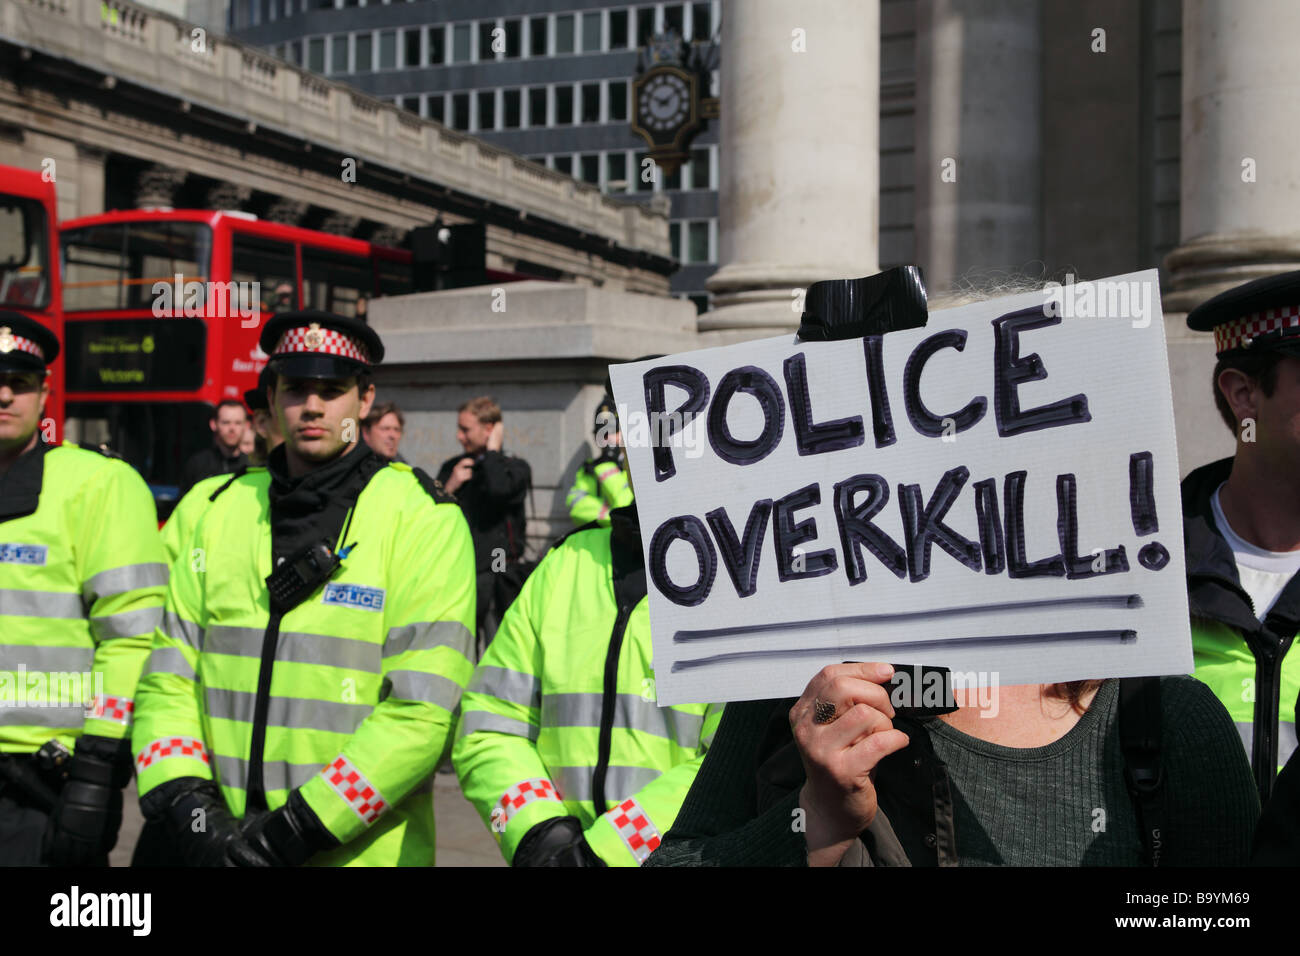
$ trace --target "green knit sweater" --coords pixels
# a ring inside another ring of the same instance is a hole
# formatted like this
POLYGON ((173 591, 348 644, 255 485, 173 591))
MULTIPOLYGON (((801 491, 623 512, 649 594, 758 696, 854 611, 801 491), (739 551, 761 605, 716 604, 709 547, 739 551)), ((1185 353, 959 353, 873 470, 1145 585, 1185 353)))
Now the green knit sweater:
MULTIPOLYGON (((1087 712, 1063 738, 1042 748, 1009 748, 980 741, 936 719, 923 722, 936 756, 946 767, 952 790, 957 854, 961 865, 1140 865, 1142 849, 1132 801, 1125 786, 1117 725, 1118 681, 1105 681, 1087 712)), ((1163 726, 1161 762, 1167 778, 1162 866, 1235 865, 1246 863, 1260 809, 1245 752, 1228 714, 1207 686, 1190 677, 1170 677, 1161 679, 1163 726)), ((776 708, 789 708, 790 701, 758 701, 727 705, 717 737, 670 832, 645 865, 807 865, 807 850, 798 820, 798 785, 774 800, 759 797, 756 782, 762 740, 776 708)), ((917 845, 903 830, 909 820, 890 820, 905 845, 917 845)))

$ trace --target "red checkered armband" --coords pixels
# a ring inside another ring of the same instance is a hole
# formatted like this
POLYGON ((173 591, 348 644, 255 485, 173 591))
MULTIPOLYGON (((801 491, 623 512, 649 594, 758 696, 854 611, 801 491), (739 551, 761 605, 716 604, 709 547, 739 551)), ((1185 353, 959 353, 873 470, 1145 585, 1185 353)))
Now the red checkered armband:
POLYGON ((327 782, 367 826, 372 825, 390 805, 370 782, 344 755, 341 754, 321 772, 327 782))
POLYGON ((133 699, 117 696, 96 695, 87 711, 88 718, 118 723, 128 727, 132 724, 134 713, 135 703, 133 699))
POLYGON ((148 744, 136 757, 137 771, 143 771, 155 762, 170 757, 188 757, 201 760, 205 764, 210 764, 210 758, 201 740, 191 737, 168 737, 155 740, 148 744))
POLYGON ((562 799, 555 786, 550 780, 543 778, 534 778, 523 781, 508 788, 498 803, 502 818, 502 826, 508 823, 510 818, 528 803, 537 800, 549 800, 562 803, 562 799))
POLYGON ((658 847, 661 841, 659 830, 634 798, 629 798, 605 814, 639 865, 658 847))

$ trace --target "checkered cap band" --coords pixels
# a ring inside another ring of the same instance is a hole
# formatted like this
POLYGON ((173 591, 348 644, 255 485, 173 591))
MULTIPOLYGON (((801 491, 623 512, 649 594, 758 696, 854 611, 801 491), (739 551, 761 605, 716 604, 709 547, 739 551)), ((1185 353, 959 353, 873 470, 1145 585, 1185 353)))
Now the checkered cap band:
POLYGON ((271 357, 293 354, 323 354, 350 359, 369 365, 370 359, 368 350, 361 341, 336 330, 320 328, 312 329, 308 326, 304 326, 290 329, 283 333, 271 357), (314 347, 310 343, 320 342, 314 347))
POLYGON ((544 778, 532 778, 514 785, 507 789, 498 803, 498 807, 504 812, 504 823, 508 823, 509 819, 525 805, 536 800, 550 800, 562 803, 562 798, 553 782, 544 778))
POLYGON ((125 726, 130 726, 133 720, 134 699, 116 696, 96 695, 92 702, 88 716, 94 719, 104 720, 119 723, 125 726))
POLYGON ((629 850, 640 865, 658 847, 661 841, 660 832, 640 805, 634 798, 629 798, 605 814, 610 821, 629 850))
POLYGON ((372 825, 390 806, 382 796, 345 756, 340 755, 321 772, 326 780, 360 818, 368 825, 372 825))
POLYGON ((38 344, 34 341, 12 332, 0 333, 0 354, 6 354, 16 350, 33 355, 45 364, 45 354, 38 344))
POLYGON ((1233 321, 1215 327, 1214 332, 1217 353, 1247 347, 1254 338, 1277 330, 1300 326, 1300 305, 1271 309, 1248 315, 1233 321))
POLYGON ((200 760, 206 764, 211 762, 202 741, 191 737, 167 737, 152 741, 136 757, 137 770, 142 770, 150 766, 154 761, 170 757, 188 757, 200 760))

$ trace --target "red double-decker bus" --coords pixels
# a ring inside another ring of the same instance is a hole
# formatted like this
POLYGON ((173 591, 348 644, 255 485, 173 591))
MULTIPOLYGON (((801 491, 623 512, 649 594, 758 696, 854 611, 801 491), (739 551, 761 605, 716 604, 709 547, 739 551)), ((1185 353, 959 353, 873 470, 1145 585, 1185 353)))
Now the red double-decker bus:
MULTIPOLYGON (((0 166, 0 308, 18 311, 45 324, 63 341, 63 327, 58 260, 57 211, 55 185, 40 173, 8 166, 0 166)), ((64 402, 64 359, 62 354, 51 366, 49 379, 51 390, 41 428, 46 439, 54 444, 63 440, 64 402)))
POLYGON ((244 213, 184 210, 119 211, 67 221, 61 227, 68 430, 76 439, 106 442, 140 470, 153 489, 163 518, 174 504, 186 459, 213 441, 208 422, 215 404, 226 398, 243 399, 268 359, 257 344, 264 320, 277 312, 309 307, 362 318, 371 298, 411 292, 411 253, 325 233, 263 221, 244 213))

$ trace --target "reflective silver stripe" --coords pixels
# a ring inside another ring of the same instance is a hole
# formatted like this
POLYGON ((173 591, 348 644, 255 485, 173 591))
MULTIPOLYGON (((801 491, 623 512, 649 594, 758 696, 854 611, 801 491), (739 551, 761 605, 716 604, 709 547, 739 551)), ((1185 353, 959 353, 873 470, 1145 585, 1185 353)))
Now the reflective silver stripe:
POLYGON ((451 647, 468 657, 472 642, 472 634, 462 623, 454 621, 439 621, 416 623, 392 628, 388 631, 382 657, 387 658, 413 650, 418 651, 443 646, 451 647))
POLYGON ((567 501, 568 506, 572 506, 573 504, 589 495, 588 491, 574 489, 576 490, 571 491, 567 501))
MULTIPOLYGON (((301 786, 321 772, 324 762, 304 763, 293 763, 285 761, 265 760, 263 764, 263 782, 267 790, 289 790, 301 786)), ((215 760, 221 785, 246 790, 248 778, 248 761, 240 758, 216 755, 215 760)))
POLYGON ((164 634, 173 639, 184 643, 196 651, 203 652, 203 631, 200 626, 181 617, 169 609, 164 609, 161 629, 164 634))
POLYGON ((197 679, 197 675, 179 648, 155 646, 151 651, 144 674, 161 673, 173 674, 193 681, 197 679))
MULTIPOLYGON (((309 729, 350 735, 373 709, 370 705, 272 696, 269 700, 267 716, 268 726, 296 729, 309 729)), ((253 721, 256 693, 207 687, 205 693, 209 718, 235 720, 249 723, 253 721)))
POLYGON ((405 700, 433 703, 453 711, 460 699, 462 688, 453 681, 441 675, 411 670, 392 670, 388 674, 385 679, 391 683, 389 697, 405 700))
POLYGON ((49 707, 37 706, 13 706, 5 702, 0 702, 0 726, 30 726, 55 729, 78 728, 84 724, 87 715, 84 707, 70 706, 49 707))
MULTIPOLYGON (((703 721, 703 716, 678 711, 670 707, 660 708, 655 702, 646 700, 638 695, 618 694, 615 700, 613 727, 652 734, 672 740, 683 748, 698 749, 703 721)), ((573 693, 569 694, 548 694, 542 699, 541 726, 600 727, 603 699, 600 693, 573 693)))
MULTIPOLYGON (((301 632, 280 632, 276 647, 276 661, 322 665, 374 673, 381 672, 381 659, 377 645, 360 640, 301 632)), ((266 629, 214 625, 209 628, 205 641, 205 653, 260 658, 266 629)))
MULTIPOLYGON (((662 774, 658 769, 610 765, 607 770, 605 785, 606 802, 611 806, 639 791, 662 774)), ((592 782, 594 767, 590 766, 548 768, 564 800, 589 801, 593 799, 592 782)))
MULTIPOLYGON (((1298 744, 1296 725, 1291 722, 1280 721, 1278 727, 1278 765, 1283 766, 1297 748, 1298 744)), ((1235 724, 1249 760, 1252 752, 1253 740, 1253 723, 1249 721, 1239 721, 1235 724)))
POLYGON ((527 707, 536 707, 540 706, 541 686, 540 679, 534 675, 494 666, 480 665, 475 671, 467 690, 471 692, 488 695, 527 707))
POLYGON ((462 711, 461 726, 461 737, 478 732, 497 732, 526 738, 533 742, 537 740, 539 728, 531 723, 488 712, 475 710, 476 711, 462 711))
POLYGON ((97 640, 103 641, 118 638, 153 634, 154 629, 162 623, 162 606, 154 606, 90 619, 92 631, 97 640))
POLYGON ((166 564, 158 563, 133 564, 107 570, 93 576, 83 585, 83 596, 86 606, 92 606, 96 600, 148 587, 165 587, 168 582, 168 568, 166 564))
POLYGON ((8 671, 20 668, 30 671, 47 671, 79 672, 89 670, 94 661, 94 650, 87 646, 5 645, 0 645, 0 669, 8 671))
POLYGON ((26 616, 50 619, 76 619, 85 617, 85 611, 80 594, 61 592, 50 592, 9 589, 0 589, 0 616, 26 616))

